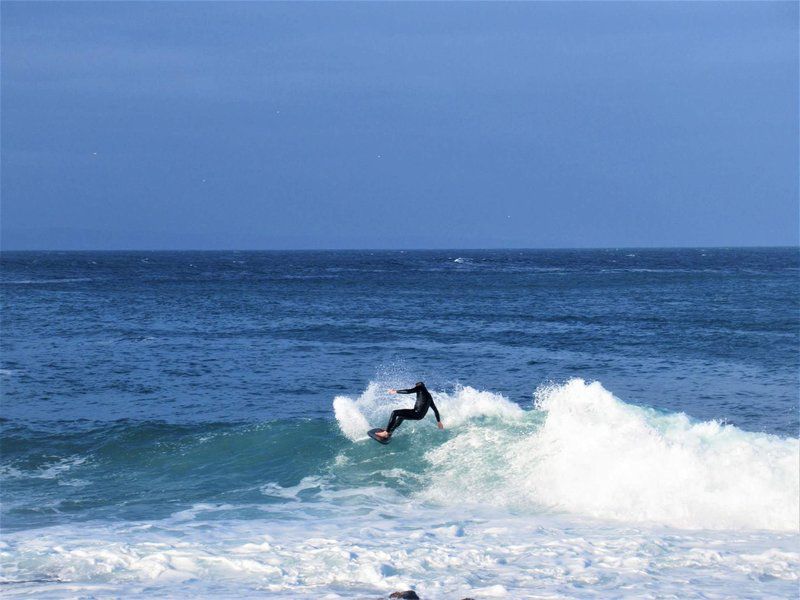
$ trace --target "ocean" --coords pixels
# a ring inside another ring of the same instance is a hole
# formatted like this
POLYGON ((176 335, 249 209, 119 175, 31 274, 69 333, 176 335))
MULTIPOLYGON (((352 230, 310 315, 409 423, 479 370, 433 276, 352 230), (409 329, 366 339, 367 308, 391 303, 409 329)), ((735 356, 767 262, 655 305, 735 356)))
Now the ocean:
POLYGON ((412 588, 423 598, 797 598, 800 567, 800 457, 798 403, 800 363, 800 249, 678 249, 231 252, 3 252, 0 256, 1 391, 0 454, 0 591, 8 597, 173 597, 378 598, 412 588), (433 416, 402 424, 387 447, 368 439, 366 429, 385 425, 391 409, 411 406, 414 397, 388 395, 387 388, 409 387, 421 379, 431 389, 446 429, 437 430, 433 416))

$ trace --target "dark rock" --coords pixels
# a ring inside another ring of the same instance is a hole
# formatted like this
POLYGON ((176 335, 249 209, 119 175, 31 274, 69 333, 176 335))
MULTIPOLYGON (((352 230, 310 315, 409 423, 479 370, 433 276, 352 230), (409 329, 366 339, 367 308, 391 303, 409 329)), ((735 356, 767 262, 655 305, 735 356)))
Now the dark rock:
POLYGON ((419 600, 419 597, 415 591, 411 590, 401 591, 394 592, 388 597, 392 599, 413 600, 419 600))

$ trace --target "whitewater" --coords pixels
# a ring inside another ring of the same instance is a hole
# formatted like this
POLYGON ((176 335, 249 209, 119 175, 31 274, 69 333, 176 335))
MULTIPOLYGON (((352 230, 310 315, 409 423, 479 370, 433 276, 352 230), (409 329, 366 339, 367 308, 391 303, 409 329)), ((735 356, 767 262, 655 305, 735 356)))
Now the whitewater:
MULTIPOLYGON (((425 598, 649 595, 657 581, 658 595, 687 597, 762 596, 769 581, 769 595, 792 596, 800 570, 798 519, 800 512, 800 447, 797 439, 744 431, 732 426, 626 404, 597 382, 575 380, 538 387, 528 408, 495 393, 464 386, 433 394, 447 429, 438 432, 432 419, 404 423, 390 446, 376 445, 363 433, 408 401, 386 394, 387 382, 372 381, 359 396, 337 396, 332 402, 341 443, 334 452, 323 452, 295 486, 270 482, 250 491, 250 502, 199 503, 158 520, 62 525, 4 534, 0 554, 4 578, 18 582, 6 591, 12 595, 80 594, 209 595, 224 589, 246 596, 257 590, 279 597, 357 597, 413 588, 425 598)), ((241 451, 256 439, 275 442, 264 430, 249 428, 204 434, 185 447, 184 456, 209 444, 241 451)), ((72 479, 91 456, 78 456, 39 471, 38 478, 61 477, 63 485, 81 485, 72 479)), ((293 427, 282 436, 302 436, 304 430, 293 427)))

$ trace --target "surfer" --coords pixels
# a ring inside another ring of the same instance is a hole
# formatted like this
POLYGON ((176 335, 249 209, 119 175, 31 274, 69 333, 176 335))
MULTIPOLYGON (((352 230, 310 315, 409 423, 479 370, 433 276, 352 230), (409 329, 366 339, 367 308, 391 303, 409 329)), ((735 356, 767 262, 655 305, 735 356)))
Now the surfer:
POLYGON ((391 437, 394 430, 405 420, 420 420, 424 418, 429 408, 432 408, 436 419, 438 428, 443 429, 443 425, 441 421, 439 412, 433 401, 432 397, 430 393, 423 382, 417 382, 413 388, 397 390, 393 389, 388 390, 388 394, 416 394, 416 401, 413 409, 399 409, 392 412, 387 427, 383 430, 376 432, 374 435, 382 440, 386 440, 391 437))

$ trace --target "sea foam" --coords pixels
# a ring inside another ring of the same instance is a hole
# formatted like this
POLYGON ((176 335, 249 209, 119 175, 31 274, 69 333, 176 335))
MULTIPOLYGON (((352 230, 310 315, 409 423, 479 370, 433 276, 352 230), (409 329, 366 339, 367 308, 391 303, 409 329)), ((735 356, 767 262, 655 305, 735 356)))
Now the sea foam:
MULTIPOLYGON (((593 518, 696 529, 755 529, 797 531, 800 511, 800 445, 796 439, 746 431, 714 421, 698 422, 681 413, 667 414, 623 402, 598 383, 574 379, 564 384, 538 388, 531 410, 525 410, 501 395, 462 386, 451 393, 433 393, 447 430, 447 439, 425 453, 425 483, 416 493, 420 499, 446 505, 476 504, 537 512, 566 512, 593 518)), ((387 397, 375 382, 358 398, 337 397, 333 404, 340 429, 350 440, 360 441, 369 425, 381 425, 392 409, 409 404, 408 398, 387 397)), ((426 422, 403 423, 408 433, 418 433, 426 422)))
POLYGON ((536 412, 541 412, 541 425, 528 432, 515 428, 471 426, 425 455, 435 472, 423 496, 445 502, 464 497, 499 506, 565 511, 593 517, 633 522, 650 522, 684 528, 797 530, 800 507, 800 447, 797 440, 746 431, 716 422, 694 422, 683 414, 664 414, 622 402, 597 382, 589 384, 577 378, 563 385, 544 387, 536 392, 536 412))

